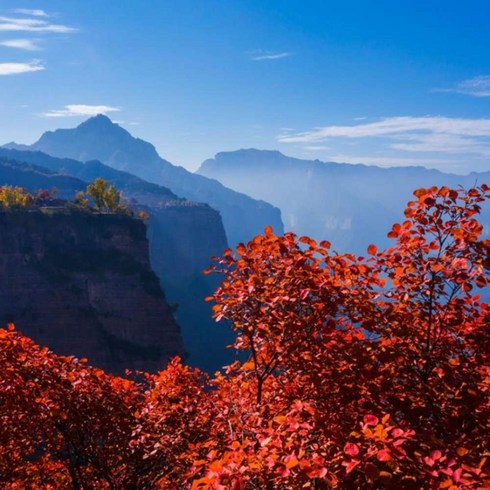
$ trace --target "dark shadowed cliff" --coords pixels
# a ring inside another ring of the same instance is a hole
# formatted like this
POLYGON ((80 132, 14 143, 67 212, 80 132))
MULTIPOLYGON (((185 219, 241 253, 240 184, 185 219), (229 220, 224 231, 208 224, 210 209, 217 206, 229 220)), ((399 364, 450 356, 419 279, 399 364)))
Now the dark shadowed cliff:
POLYGON ((166 301, 157 277, 150 267, 145 225, 142 221, 121 215, 106 215, 70 210, 65 208, 0 212, 0 324, 14 322, 20 331, 58 353, 88 358, 90 363, 116 373, 123 373, 126 368, 154 371, 162 368, 169 356, 183 355, 184 349, 179 328, 166 301))
POLYGON ((231 354, 225 347, 231 341, 231 333, 222 325, 217 326, 211 317, 210 305, 203 300, 215 290, 216 278, 202 275, 202 270, 209 266, 211 256, 220 255, 227 246, 226 237, 219 213, 207 205, 179 199, 167 188, 147 182, 133 175, 113 169, 97 161, 92 161, 84 164, 70 159, 58 159, 39 152, 18 151, 0 148, 0 184, 18 185, 33 191, 43 188, 57 188, 60 196, 67 199, 73 198, 75 192, 86 188, 86 182, 100 176, 108 180, 119 188, 135 207, 143 207, 149 212, 148 233, 151 263, 160 280, 169 302, 178 305, 175 315, 181 327, 189 363, 210 371, 218 369, 229 361, 231 354))

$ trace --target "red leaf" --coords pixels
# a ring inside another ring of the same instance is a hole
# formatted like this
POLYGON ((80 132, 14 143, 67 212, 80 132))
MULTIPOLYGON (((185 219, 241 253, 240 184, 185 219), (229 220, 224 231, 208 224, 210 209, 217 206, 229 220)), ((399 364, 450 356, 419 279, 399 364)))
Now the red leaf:
POLYGON ((365 415, 363 418, 365 424, 369 426, 374 426, 378 424, 379 420, 376 416, 372 415, 365 415))
POLYGON ((351 461, 346 461, 342 462, 342 464, 346 469, 346 473, 349 474, 358 464, 359 466, 359 461, 357 460, 349 460, 351 461))
POLYGON ((391 460, 391 456, 388 450, 386 449, 381 449, 377 454, 377 460, 385 462, 391 460))
POLYGON ((357 456, 359 453, 359 448, 357 444, 348 442, 344 447, 344 452, 349 455, 352 456, 357 456))

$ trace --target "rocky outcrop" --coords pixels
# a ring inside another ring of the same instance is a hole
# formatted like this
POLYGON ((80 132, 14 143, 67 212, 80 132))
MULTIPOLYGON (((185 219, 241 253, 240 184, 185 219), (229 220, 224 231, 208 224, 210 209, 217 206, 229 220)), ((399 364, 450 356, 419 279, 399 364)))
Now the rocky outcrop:
POLYGON ((77 191, 84 190, 88 182, 100 176, 117 187, 135 208, 142 207, 149 211, 150 216, 148 237, 150 241, 150 247, 153 267, 158 269, 158 273, 168 286, 185 281, 209 266, 211 256, 221 254, 228 245, 224 228, 219 213, 207 204, 180 199, 167 188, 143 180, 131 174, 114 169, 97 161, 82 163, 74 160, 54 158, 41 152, 18 151, 0 148, 0 185, 8 184, 21 186, 31 191, 56 188, 59 196, 65 199, 72 199, 77 191))
POLYGON ((87 182, 99 177, 105 178, 120 189, 134 207, 143 207, 149 212, 148 233, 152 268, 159 277, 168 301, 177 307, 175 314, 181 329, 189 363, 202 369, 213 372, 229 362, 232 354, 225 346, 231 343, 231 333, 221 325, 217 326, 211 316, 210 304, 204 301, 205 297, 211 295, 217 284, 217 277, 203 275, 202 271, 210 265, 211 257, 222 253, 228 245, 220 214, 208 205, 177 198, 169 189, 143 180, 131 174, 114 169, 97 161, 83 163, 69 159, 60 159, 38 152, 20 151, 0 148, 0 185, 6 184, 21 186, 31 191, 56 188, 60 197, 71 200, 77 191, 85 189, 87 182))
POLYGON ((155 371, 162 368, 169 356, 185 354, 179 328, 166 301, 157 277, 150 267, 145 225, 142 221, 121 215, 105 215, 70 210, 66 208, 49 208, 43 210, 0 212, 0 325, 13 321, 21 332, 58 353, 88 358, 90 363, 115 373, 123 373, 125 369, 155 371))

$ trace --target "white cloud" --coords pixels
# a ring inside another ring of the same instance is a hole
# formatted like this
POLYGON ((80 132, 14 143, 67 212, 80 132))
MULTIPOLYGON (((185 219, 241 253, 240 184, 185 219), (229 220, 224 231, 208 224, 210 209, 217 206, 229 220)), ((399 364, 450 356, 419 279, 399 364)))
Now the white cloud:
POLYGON ((56 33, 68 33, 75 32, 77 29, 64 25, 49 23, 47 20, 28 18, 10 17, 0 16, 0 31, 9 32, 33 32, 56 33))
POLYGON ((465 136, 483 136, 490 137, 490 119, 475 119, 453 118, 438 116, 415 117, 406 116, 385 118, 377 122, 347 126, 335 126, 319 127, 307 132, 298 133, 291 135, 281 135, 277 137, 279 141, 287 143, 309 143, 324 140, 331 137, 360 138, 379 136, 387 136, 415 132, 449 134, 465 136))
POLYGON ((269 52, 261 53, 263 52, 259 52, 251 56, 251 60, 256 61, 271 60, 275 60, 285 58, 291 56, 292 56, 293 52, 279 52, 275 53, 269 52))
MULTIPOLYGON (((18 16, 0 16, 0 32, 29 32, 53 34, 65 34, 77 31, 77 29, 64 25, 52 23, 46 19, 50 16, 43 10, 39 9, 14 9, 13 12, 18 16)), ((33 60, 29 62, 4 62, 0 63, 0 75, 11 75, 30 72, 40 71, 46 68, 41 60, 33 60)), ((19 37, 12 39, 4 39, 0 40, 0 46, 28 51, 35 51, 40 50, 39 40, 19 37)))
POLYGON ((408 134, 395 136, 395 139, 401 141, 400 143, 394 143, 390 145, 391 148, 410 152, 436 152, 454 154, 471 153, 490 156, 490 141, 477 137, 472 137, 464 135, 439 133, 429 133, 427 134, 408 134))
MULTIPOLYGON (((375 122, 341 126, 318 127, 306 132, 289 133, 285 132, 277 136, 277 140, 282 143, 306 144, 305 149, 312 149, 325 141, 330 145, 337 143, 341 140, 353 141, 362 140, 364 144, 368 144, 372 151, 383 152, 396 150, 404 152, 428 154, 428 158, 437 154, 473 156, 479 158, 490 158, 490 118, 476 119, 454 118, 439 116, 414 117, 406 116, 385 118, 375 122)), ((425 159, 420 164, 430 164, 437 165, 437 161, 432 162, 425 159)), ((372 162, 382 162, 378 158, 373 157, 372 162)), ((397 160, 401 162, 400 158, 389 158, 390 162, 397 160)), ((365 160, 360 162, 370 163, 365 160)))
POLYGON ((310 151, 318 151, 331 150, 332 148, 328 146, 322 145, 312 145, 310 146, 305 146, 303 149, 310 151))
POLYGON ((12 39, 8 40, 0 41, 0 45, 2 46, 30 51, 36 51, 42 49, 38 45, 35 40, 29 39, 12 39))
POLYGON ((465 80, 457 84, 453 88, 441 89, 437 89, 434 91, 441 92, 450 92, 463 94, 472 96, 477 97, 490 97, 490 75, 481 75, 471 79, 465 80))
POLYGON ((0 63, 0 76, 14 75, 19 74, 31 72, 41 71, 46 69, 40 60, 34 60, 24 63, 19 63, 15 62, 9 63, 0 63))
POLYGON ((65 105, 64 109, 56 110, 51 110, 40 115, 47 117, 53 118, 68 117, 81 117, 94 116, 100 114, 106 114, 112 112, 119 112, 120 108, 103 105, 94 105, 74 104, 69 105, 65 105))
POLYGON ((39 9, 31 9, 19 8, 13 10, 14 13, 19 14, 38 17, 48 17, 47 13, 43 10, 39 9))

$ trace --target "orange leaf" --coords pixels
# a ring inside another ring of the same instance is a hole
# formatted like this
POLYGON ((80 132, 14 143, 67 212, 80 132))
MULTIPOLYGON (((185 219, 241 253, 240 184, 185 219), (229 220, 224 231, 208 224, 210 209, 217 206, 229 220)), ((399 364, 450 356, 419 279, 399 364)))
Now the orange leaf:
POLYGON ((457 450, 457 454, 461 457, 466 456, 464 455, 468 454, 469 450, 463 447, 458 447, 457 450))
POLYGON ((453 486, 453 480, 450 478, 446 480, 439 485, 439 489, 440 487, 441 489, 451 487, 452 484, 453 486))
POLYGON ((293 457, 287 461, 285 465, 287 469, 290 469, 298 465, 299 463, 296 457, 293 457))

